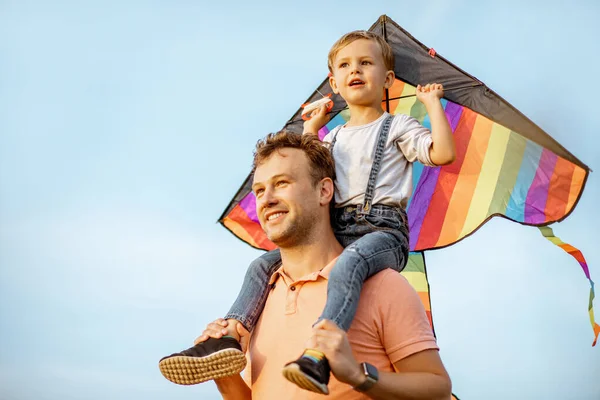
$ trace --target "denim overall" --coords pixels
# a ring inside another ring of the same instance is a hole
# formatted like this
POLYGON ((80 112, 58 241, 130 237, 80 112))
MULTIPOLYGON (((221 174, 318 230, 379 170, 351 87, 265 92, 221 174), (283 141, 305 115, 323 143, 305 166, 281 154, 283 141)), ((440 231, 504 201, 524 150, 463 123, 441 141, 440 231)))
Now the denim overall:
MULTIPOLYGON (((319 319, 331 320, 344 330, 348 330, 355 315, 363 283, 366 279, 387 268, 392 268, 400 272, 406 266, 409 245, 407 216, 402 208, 372 203, 375 185, 393 116, 389 115, 384 121, 379 132, 373 161, 363 204, 332 209, 332 224, 336 237, 345 249, 338 258, 328 278, 327 299, 324 310, 319 319)), ((279 248, 266 253, 252 262, 246 274, 243 285, 238 297, 225 318, 239 320, 250 332, 254 328, 263 309, 270 289, 268 283, 272 274, 281 266, 281 258, 279 248)), ((339 129, 334 135, 330 146, 332 155, 339 129)))

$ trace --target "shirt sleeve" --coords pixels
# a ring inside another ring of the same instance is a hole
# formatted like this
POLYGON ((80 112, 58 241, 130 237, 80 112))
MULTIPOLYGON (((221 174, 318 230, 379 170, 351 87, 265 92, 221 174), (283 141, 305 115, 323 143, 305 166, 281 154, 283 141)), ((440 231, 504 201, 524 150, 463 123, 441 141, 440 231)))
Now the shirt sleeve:
POLYGON ((418 294, 406 279, 398 273, 392 270, 385 270, 386 277, 382 277, 378 292, 387 294, 383 296, 377 296, 377 320, 378 329, 383 345, 392 364, 409 356, 422 351, 432 349, 439 350, 435 337, 424 307, 418 294))
POLYGON ((395 117, 397 125, 395 129, 398 133, 397 139, 395 139, 395 143, 399 149, 404 155, 408 161, 413 162, 417 160, 427 166, 438 166, 431 161, 430 152, 432 141, 431 131, 423 126, 413 117, 400 114, 395 117))

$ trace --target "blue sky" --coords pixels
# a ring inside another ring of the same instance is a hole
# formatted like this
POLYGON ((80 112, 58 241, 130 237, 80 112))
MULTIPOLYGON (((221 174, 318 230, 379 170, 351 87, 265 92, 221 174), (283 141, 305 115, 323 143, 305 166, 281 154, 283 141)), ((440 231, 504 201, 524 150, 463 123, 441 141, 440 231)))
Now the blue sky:
MULTIPOLYGON (((595 1, 506 1, 500 2, 460 1, 398 1, 269 2, 129 1, 0 1, 0 372, 0 399, 219 399, 213 382, 191 387, 175 386, 160 375, 156 362, 163 356, 188 347, 209 321, 223 314, 235 297, 248 262, 258 255, 215 222, 249 171, 254 143, 265 134, 279 129, 327 74, 326 55, 331 44, 346 31, 367 28, 385 13, 425 44, 481 80, 533 120, 591 168, 600 169, 596 75, 599 63, 600 7, 595 1)), ((600 348, 591 348, 592 333, 587 314, 589 285, 577 263, 533 229, 495 218, 471 237, 452 247, 427 254, 435 324, 443 359, 453 379, 454 391, 463 399, 598 399, 600 395, 600 348)), ((584 251, 594 279, 600 281, 597 203, 600 196, 598 173, 592 173, 577 208, 567 220, 554 226, 556 235, 584 251)))

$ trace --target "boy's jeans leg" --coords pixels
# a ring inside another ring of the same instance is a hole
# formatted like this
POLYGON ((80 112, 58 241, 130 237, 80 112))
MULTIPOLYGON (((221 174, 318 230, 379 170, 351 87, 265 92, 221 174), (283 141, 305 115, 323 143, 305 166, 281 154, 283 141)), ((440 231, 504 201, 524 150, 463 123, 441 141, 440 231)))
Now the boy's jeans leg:
POLYGON ((327 300, 324 311, 319 319, 328 319, 334 321, 341 329, 348 331, 356 312, 363 283, 369 277, 387 268, 392 268, 396 270, 402 270, 407 262, 408 242, 406 237, 393 231, 376 231, 367 234, 355 241, 346 248, 339 257, 329 277, 327 293, 327 300))
POLYGON ((275 249, 262 255, 251 263, 246 273, 242 287, 236 300, 224 318, 238 320, 250 333, 254 328, 263 309, 270 289, 268 283, 272 275, 281 266, 281 257, 279 249, 275 249))

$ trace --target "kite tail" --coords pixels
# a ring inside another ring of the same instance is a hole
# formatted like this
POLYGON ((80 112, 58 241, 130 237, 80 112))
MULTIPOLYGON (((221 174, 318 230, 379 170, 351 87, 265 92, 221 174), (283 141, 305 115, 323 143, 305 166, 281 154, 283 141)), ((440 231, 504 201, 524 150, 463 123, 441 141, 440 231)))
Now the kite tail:
POLYGON ((547 226, 542 227, 538 227, 544 237, 562 249, 573 257, 578 261, 591 285, 588 310, 592 327, 594 332, 594 340, 592 346, 596 345, 600 331, 600 326, 595 322, 593 308, 593 301, 595 297, 594 283, 591 279, 588 266, 584 257, 580 250, 570 245, 565 243, 557 237, 554 234, 551 228, 547 226))

